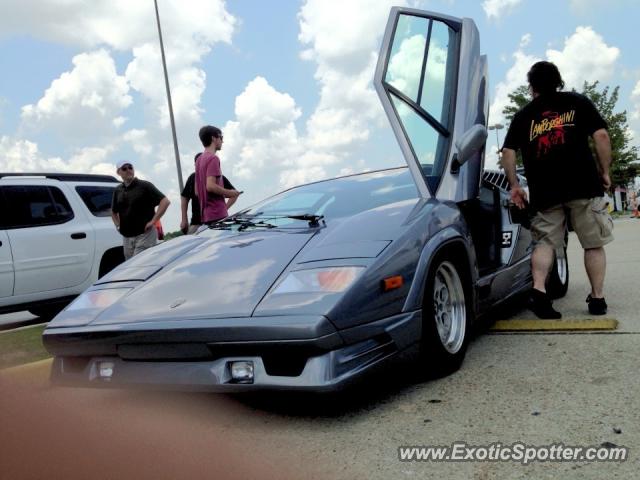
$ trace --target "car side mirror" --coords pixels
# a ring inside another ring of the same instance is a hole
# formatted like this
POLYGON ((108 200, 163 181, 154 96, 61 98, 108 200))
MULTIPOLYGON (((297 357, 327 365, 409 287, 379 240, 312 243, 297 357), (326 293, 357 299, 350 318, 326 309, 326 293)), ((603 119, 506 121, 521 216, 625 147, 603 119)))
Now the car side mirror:
POLYGON ((457 152, 454 156, 451 169, 451 173, 458 173, 461 166, 475 153, 481 150, 485 145, 488 134, 488 132, 485 126, 480 124, 475 124, 460 137, 455 143, 457 152))

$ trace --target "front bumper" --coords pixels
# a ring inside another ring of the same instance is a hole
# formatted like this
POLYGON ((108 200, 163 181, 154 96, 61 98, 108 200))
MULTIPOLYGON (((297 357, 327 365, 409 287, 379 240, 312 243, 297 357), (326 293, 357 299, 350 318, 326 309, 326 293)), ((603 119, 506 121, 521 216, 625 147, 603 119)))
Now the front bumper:
MULTIPOLYGON (((45 334, 45 343, 56 355, 52 366, 51 379, 56 384, 62 385, 117 388, 128 387, 191 391, 234 392, 262 390, 335 391, 343 388, 371 369, 391 359, 419 338, 420 312, 409 312, 339 333, 335 332, 311 339, 263 340, 202 343, 202 329, 199 343, 174 343, 176 334, 179 338, 192 337, 188 330, 161 335, 156 331, 138 332, 134 334, 110 336, 105 332, 98 336, 99 342, 88 333, 51 331, 45 334), (230 363, 236 361, 253 361, 254 375, 252 383, 237 383, 231 378, 230 363), (100 375, 100 365, 107 361, 112 372, 108 377, 100 375), (121 343, 113 338, 137 339, 138 344, 121 343), (158 343, 139 343, 153 337, 158 343), (164 336, 165 342, 158 342, 164 336)), ((92 335, 100 333, 93 330, 92 335)))

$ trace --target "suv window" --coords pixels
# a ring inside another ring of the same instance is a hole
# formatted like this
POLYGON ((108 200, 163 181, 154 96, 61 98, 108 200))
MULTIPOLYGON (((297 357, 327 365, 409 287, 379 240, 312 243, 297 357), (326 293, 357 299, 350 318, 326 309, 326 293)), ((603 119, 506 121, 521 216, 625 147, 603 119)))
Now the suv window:
POLYGON ((11 206, 6 210, 5 221, 5 228, 22 228, 65 223, 74 217, 70 204, 60 189, 56 187, 11 185, 2 187, 2 190, 6 205, 11 206))
POLYGON ((89 210, 90 210, 93 215, 99 217, 107 217, 111 215, 112 198, 115 187, 99 186, 77 186, 76 190, 89 210))

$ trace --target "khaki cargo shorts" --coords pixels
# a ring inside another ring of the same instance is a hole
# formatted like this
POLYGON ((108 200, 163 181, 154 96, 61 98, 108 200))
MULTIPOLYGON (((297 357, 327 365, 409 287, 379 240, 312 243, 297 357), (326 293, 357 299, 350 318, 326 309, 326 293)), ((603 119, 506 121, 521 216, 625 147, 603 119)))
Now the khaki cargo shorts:
POLYGON ((158 236, 156 227, 154 226, 149 231, 133 237, 123 237, 123 242, 124 256, 126 260, 157 244, 157 236, 158 236))
POLYGON ((596 197, 594 198, 573 200, 536 213, 531 222, 531 229, 534 245, 545 244, 557 249, 565 247, 566 214, 568 214, 573 229, 576 233, 581 244, 584 249, 599 248, 613 241, 613 221, 608 210, 608 200, 604 197, 596 197))

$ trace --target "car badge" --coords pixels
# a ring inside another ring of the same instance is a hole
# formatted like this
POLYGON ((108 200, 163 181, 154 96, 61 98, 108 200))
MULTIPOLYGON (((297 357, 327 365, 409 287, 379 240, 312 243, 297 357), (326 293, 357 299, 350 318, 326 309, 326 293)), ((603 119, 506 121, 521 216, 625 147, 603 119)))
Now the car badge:
POLYGON ((174 302, 169 305, 169 307, 173 309, 178 307, 185 303, 187 299, 181 298, 174 301, 174 302))

